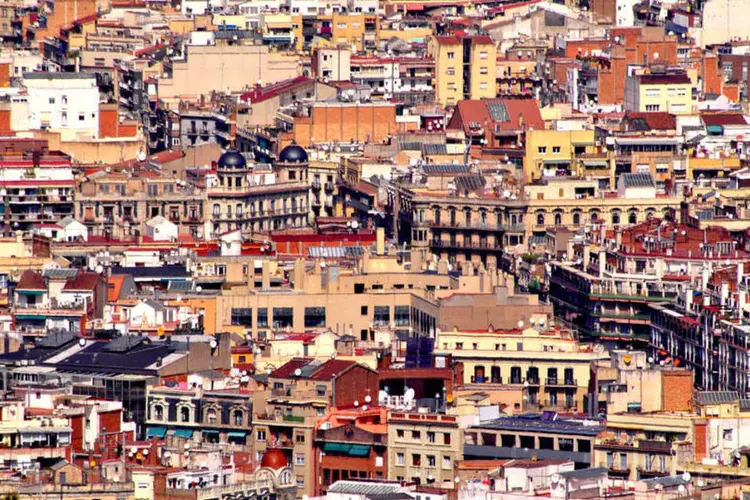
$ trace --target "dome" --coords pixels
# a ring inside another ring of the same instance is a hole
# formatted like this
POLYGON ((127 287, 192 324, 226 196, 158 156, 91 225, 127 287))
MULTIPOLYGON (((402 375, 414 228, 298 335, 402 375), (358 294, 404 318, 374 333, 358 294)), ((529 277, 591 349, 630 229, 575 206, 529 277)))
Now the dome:
POLYGON ((308 156, 305 150, 301 147, 293 143, 286 147, 280 152, 279 157, 279 162, 286 163, 308 163, 308 156))
POLYGON ((288 462, 286 457, 284 453, 280 450, 276 448, 271 448, 266 451, 263 456, 261 462, 260 466, 270 468, 274 470, 279 470, 287 466, 288 462))
POLYGON ((218 168, 223 169, 242 169, 246 168, 246 161, 242 154, 235 150, 229 150, 222 154, 218 161, 218 168))

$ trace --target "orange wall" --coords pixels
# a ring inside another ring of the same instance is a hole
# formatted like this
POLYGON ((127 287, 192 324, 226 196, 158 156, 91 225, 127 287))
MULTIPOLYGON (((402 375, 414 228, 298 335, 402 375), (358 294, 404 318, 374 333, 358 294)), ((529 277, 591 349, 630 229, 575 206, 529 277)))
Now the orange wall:
POLYGON ((295 118, 294 137, 296 142, 303 147, 307 147, 313 142, 347 142, 352 139, 361 142, 379 142, 383 140, 389 135, 397 132, 395 105, 375 105, 361 104, 357 106, 313 106, 312 117, 295 118))

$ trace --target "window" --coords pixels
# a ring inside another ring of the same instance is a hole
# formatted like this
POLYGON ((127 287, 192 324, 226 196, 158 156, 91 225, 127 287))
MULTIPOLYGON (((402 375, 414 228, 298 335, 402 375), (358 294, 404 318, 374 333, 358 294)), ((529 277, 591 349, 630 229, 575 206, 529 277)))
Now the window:
POLYGON ((455 52, 451 52, 453 51, 447 53, 447 58, 450 59, 454 59, 455 57, 455 52))
POLYGON ((650 112, 656 112, 660 110, 660 105, 658 104, 650 104, 645 106, 645 111, 650 112))
POLYGON ((451 76, 455 75, 455 69, 453 68, 447 68, 446 70, 446 74, 451 76))
POLYGON ((412 460, 411 462, 412 466, 420 466, 421 464, 421 455, 419 454, 412 454, 412 460))
POLYGON ((552 148, 552 152, 555 154, 559 154, 561 151, 561 150, 560 146, 553 146, 552 148))
POLYGON ((236 426, 243 426, 244 424, 244 412, 243 412, 239 410, 235 410, 233 413, 233 425, 236 426))
POLYGON ((273 319, 274 327, 279 328, 293 327, 293 308, 289 307, 280 307, 278 308, 273 308, 273 319))
POLYGON ((538 153, 541 154, 545 154, 547 150, 546 146, 539 146, 538 149, 538 153))
POLYGON ((479 84, 481 90, 486 90, 488 88, 488 84, 485 82, 480 82, 480 86, 479 84))
POLYGON ((252 327, 252 308, 232 308, 231 313, 231 325, 235 326, 239 326, 252 327))
POLYGON ((409 326, 409 306, 395 306, 395 326, 409 326))
POLYGON ((374 306, 374 322, 378 325, 385 325, 389 323, 391 318, 390 317, 390 306, 374 306))
POLYGON ((295 438, 295 442, 299 443, 303 443, 305 442, 305 438, 304 434, 296 434, 295 438))
POLYGON ((295 457, 295 465, 300 465, 298 466, 305 465, 305 456, 302 454, 297 454, 295 457))
POLYGON ((456 345, 456 350, 462 350, 463 348, 463 343, 461 342, 457 342, 456 345))
POLYGON ((209 425, 214 425, 218 423, 218 415, 216 410, 212 408, 206 411, 206 420, 209 425))
POLYGON ((411 436, 412 440, 420 440, 421 438, 421 432, 419 431, 412 431, 411 436))
POLYGON ((480 52, 480 59, 487 59, 488 55, 489 54, 485 51, 481 51, 483 52, 480 52))
POLYGON ((180 410, 180 418, 181 422, 186 423, 190 421, 190 409, 187 407, 182 407, 180 410))
POLYGON ((326 323, 326 311, 325 307, 306 307, 305 312, 304 323, 306 328, 321 328, 325 327, 326 323))
POLYGON ((258 308, 257 315, 257 328, 268 328, 268 308, 258 308))
POLYGON ((404 460, 404 453, 396 453, 396 465, 401 466, 403 466, 405 461, 404 460))
POLYGON ((443 433, 443 444, 446 445, 450 445, 451 443, 451 434, 449 433, 443 433))
POLYGON ((163 420, 164 418, 164 407, 161 405, 155 405, 154 408, 154 419, 157 420, 163 420))
POLYGON ((85 116, 84 113, 79 113, 78 117, 79 121, 83 121, 85 120, 85 116))
POLYGON ((435 432, 429 431, 426 433, 427 437, 427 442, 430 443, 435 443, 436 441, 436 437, 435 432))
POLYGON ((56 102, 54 97, 50 97, 49 100, 49 104, 55 104, 55 102, 56 102))
POLYGON ((436 467, 436 457, 433 455, 427 455, 427 466, 430 467, 436 467))
POLYGON ((452 462, 450 456, 443 456, 443 462, 442 467, 445 469, 451 469, 451 464, 452 462))
POLYGON ((397 429, 396 434, 397 432, 397 438, 399 439, 403 439, 404 437, 404 430, 402 429, 397 429))

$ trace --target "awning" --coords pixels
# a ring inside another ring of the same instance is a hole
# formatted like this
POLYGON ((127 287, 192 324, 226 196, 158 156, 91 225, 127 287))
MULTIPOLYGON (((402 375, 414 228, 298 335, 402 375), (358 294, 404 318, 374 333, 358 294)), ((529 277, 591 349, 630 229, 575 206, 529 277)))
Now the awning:
POLYGON ((160 438, 160 439, 165 437, 167 431, 166 427, 152 427, 147 429, 147 438, 151 438, 153 437, 160 438))
POLYGON ((38 290, 20 289, 16 289, 16 293, 23 295, 42 295, 46 292, 43 290, 38 290))
POLYGON ((369 455, 370 451, 370 445, 353 445, 348 452, 350 456, 361 457, 365 457, 369 455))
POLYGON ((247 435, 247 432, 241 431, 231 431, 233 432, 228 432, 227 436, 228 438, 232 438, 245 439, 247 435))
POLYGON ((724 131, 723 126, 719 125, 707 125, 706 128, 707 132, 711 133, 712 134, 723 134, 724 131))
POLYGON ((40 320, 44 320, 48 317, 46 315, 36 314, 16 314, 16 319, 40 320))
POLYGON ((352 445, 343 443, 325 443, 323 450, 325 452, 333 452, 348 453, 352 447, 352 445))
POLYGON ((202 430, 202 432, 205 436, 205 434, 214 435, 218 435, 220 431, 216 430, 202 430))
POLYGON ((177 429, 175 432, 174 436, 176 437, 187 438, 192 438, 193 434, 193 430, 191 429, 177 429))

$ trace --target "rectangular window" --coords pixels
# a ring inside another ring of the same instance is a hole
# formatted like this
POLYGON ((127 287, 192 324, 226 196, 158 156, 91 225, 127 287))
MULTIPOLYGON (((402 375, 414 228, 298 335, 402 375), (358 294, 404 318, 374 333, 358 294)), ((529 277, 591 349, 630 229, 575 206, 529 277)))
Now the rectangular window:
POLYGON ((648 112, 655 112, 660 110, 660 105, 656 104, 645 105, 645 110, 648 112))
POLYGON ((446 73, 446 74, 451 76, 455 75, 455 69, 453 68, 447 68, 446 73))
POLYGON ((541 154, 545 154, 547 150, 546 146, 539 146, 538 149, 538 153, 541 154))
POLYGON ((562 151, 561 150, 560 146, 553 146, 552 151, 553 153, 558 154, 562 151))
POLYGON ((268 308, 258 308, 257 315, 257 328, 268 328, 268 308))
POLYGON ((235 326, 239 326, 252 327, 252 308, 232 308, 231 313, 231 325, 235 326))
POLYGON ((455 52, 447 52, 447 58, 450 59, 454 59, 455 57, 455 52))
POLYGON ((285 328, 293 326, 293 308, 289 307, 274 307, 273 310, 273 320, 274 328, 285 328))
POLYGON ((489 54, 485 51, 481 51, 483 52, 480 52, 480 59, 487 59, 488 55, 489 54))
POLYGON ((304 323, 306 328, 324 328, 326 325, 326 311, 325 307, 306 307, 305 312, 304 323))
POLYGON ((436 467, 436 457, 433 455, 427 455, 427 466, 430 467, 436 467))
POLYGON ((427 442, 430 443, 435 443, 436 441, 436 437, 435 432, 429 431, 426 433, 427 437, 427 442))
POLYGON ((262 442, 266 440, 266 432, 263 430, 258 430, 256 433, 256 440, 262 442))
POLYGON ((486 67, 481 67, 480 70, 480 74, 483 75, 487 75, 488 73, 488 68, 486 67))
POLYGON ((412 466, 421 466, 421 455, 419 454, 412 454, 412 466))
POLYGON ((390 321, 390 306, 374 306, 374 321, 376 325, 387 325, 390 321))
POLYGON ((395 306, 395 326, 409 326, 409 306, 395 306))
POLYGON ((443 463, 442 465, 443 469, 451 469, 451 464, 452 462, 450 456, 443 456, 443 463))
POLYGON ((305 456, 301 454, 297 454, 295 457, 295 465, 299 466, 304 465, 305 465, 305 456))
POLYGON ((404 464, 404 453, 396 453, 396 465, 401 466, 405 465, 404 464))
POLYGON ((420 440, 421 438, 421 432, 419 431, 412 431, 411 436, 412 440, 420 440))
POLYGON ((451 443, 451 434, 449 433, 444 433, 443 436, 443 444, 446 445, 450 445, 451 443))

